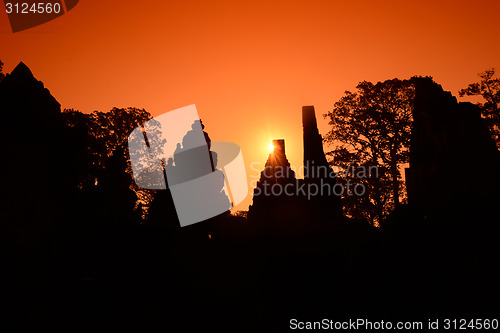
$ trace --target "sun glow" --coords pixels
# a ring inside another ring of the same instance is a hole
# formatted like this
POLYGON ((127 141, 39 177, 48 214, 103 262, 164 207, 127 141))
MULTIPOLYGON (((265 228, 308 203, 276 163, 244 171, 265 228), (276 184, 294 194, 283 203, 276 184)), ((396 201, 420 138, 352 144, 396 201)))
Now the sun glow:
POLYGON ((272 153, 274 149, 274 146, 271 142, 268 146, 268 152, 271 153, 272 153))

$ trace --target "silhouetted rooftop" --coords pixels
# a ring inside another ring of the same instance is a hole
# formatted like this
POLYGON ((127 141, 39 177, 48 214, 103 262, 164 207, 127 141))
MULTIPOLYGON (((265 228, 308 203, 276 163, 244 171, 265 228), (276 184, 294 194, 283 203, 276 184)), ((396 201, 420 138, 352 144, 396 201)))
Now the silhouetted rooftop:
POLYGON ((34 77, 31 71, 28 66, 21 61, 10 74, 10 76, 20 77, 33 78, 34 80, 34 77))

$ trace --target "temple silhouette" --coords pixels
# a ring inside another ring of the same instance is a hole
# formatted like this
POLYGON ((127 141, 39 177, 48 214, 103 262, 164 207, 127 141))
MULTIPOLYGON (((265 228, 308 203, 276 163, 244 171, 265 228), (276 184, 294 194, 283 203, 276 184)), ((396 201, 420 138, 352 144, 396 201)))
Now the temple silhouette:
POLYGON ((475 215, 475 220, 480 214, 496 215, 494 211, 495 203, 500 200, 500 154, 481 116, 478 106, 467 102, 458 103, 456 98, 429 77, 414 77, 415 95, 413 115, 414 122, 411 134, 410 149, 410 166, 406 170, 406 181, 409 204, 431 215, 435 214, 445 216, 449 219, 468 219, 475 215), (485 179, 476 173, 478 170, 485 179))
MULTIPOLYGON (((500 311, 500 274, 496 266, 500 259, 498 203, 500 199, 500 158, 476 106, 459 102, 429 78, 414 78, 415 102, 410 151, 410 166, 406 171, 409 203, 397 207, 378 228, 343 217, 340 196, 326 192, 314 194, 299 191, 309 185, 329 187, 338 183, 326 159, 312 106, 302 107, 304 158, 304 179, 298 179, 287 158, 285 140, 273 140, 274 150, 268 157, 257 184, 248 217, 222 214, 204 222, 181 228, 176 218, 176 212, 169 191, 152 191, 148 217, 142 218, 137 204, 138 194, 131 189, 132 179, 127 170, 126 148, 118 140, 112 152, 101 148, 102 143, 90 129, 88 114, 61 111, 60 104, 24 64, 20 64, 0 82, 0 111, 6 125, 0 135, 5 160, 0 164, 3 177, 0 229, 1 288, 6 331, 30 332, 47 328, 53 331, 91 332, 97 329, 149 332, 162 331, 201 332, 215 329, 219 332, 285 332, 291 318, 330 318, 341 321, 359 318, 399 321, 405 318, 426 321, 430 318, 497 318, 500 311)), ((107 125, 97 122, 99 129, 107 125)))
POLYGON ((285 145, 285 140, 281 139, 273 140, 274 149, 269 155, 254 192, 253 203, 249 208, 249 219, 264 221, 268 224, 278 224, 277 221, 301 221, 308 224, 312 220, 338 220, 342 218, 342 208, 340 196, 335 194, 334 187, 337 182, 335 173, 327 161, 323 148, 323 140, 318 130, 314 107, 305 105, 302 109, 303 139, 304 156, 303 161, 303 173, 304 179, 297 179, 286 156, 285 145))

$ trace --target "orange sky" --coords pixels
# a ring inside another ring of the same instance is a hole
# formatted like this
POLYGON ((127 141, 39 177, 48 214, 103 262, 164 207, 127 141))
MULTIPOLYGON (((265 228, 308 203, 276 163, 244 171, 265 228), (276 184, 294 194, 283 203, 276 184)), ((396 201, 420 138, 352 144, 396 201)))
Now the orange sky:
MULTIPOLYGON (((19 61, 24 61, 65 108, 74 108, 85 112, 130 106, 143 107, 155 115, 194 103, 213 141, 231 141, 241 145, 249 176, 258 176, 250 167, 251 162, 266 163, 268 142, 274 138, 285 138, 288 158, 293 166, 300 167, 302 162, 301 106, 315 105, 321 134, 327 133, 328 124, 320 115, 330 110, 346 89, 353 89, 360 80, 379 81, 396 77, 407 78, 413 75, 430 75, 447 90, 453 93, 477 80, 476 74, 494 66, 500 70, 500 1, 438 1, 408 0, 386 1, 305 1, 168 1, 82 0, 75 8, 62 17, 32 29, 12 34, 5 12, 0 13, 0 59, 5 63, 4 72, 10 72, 19 61)), ((250 194, 239 208, 245 209, 252 200, 250 194)))

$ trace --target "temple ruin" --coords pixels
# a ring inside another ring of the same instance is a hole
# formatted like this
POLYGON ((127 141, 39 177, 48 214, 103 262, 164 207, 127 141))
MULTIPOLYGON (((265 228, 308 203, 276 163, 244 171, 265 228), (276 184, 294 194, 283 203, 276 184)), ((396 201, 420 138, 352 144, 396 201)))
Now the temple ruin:
POLYGON ((342 214, 342 209, 340 197, 334 194, 332 189, 336 182, 335 174, 329 165, 323 150, 323 141, 317 127, 317 123, 313 106, 303 106, 302 111, 304 154, 304 179, 297 179, 286 156, 284 139, 273 140, 274 150, 269 155, 254 192, 253 203, 249 208, 249 217, 257 217, 272 220, 308 220, 312 218, 329 219, 341 218, 342 214), (311 187, 319 191, 311 191, 311 187))
POLYGON ((409 204, 422 210, 427 213, 444 212, 461 216, 465 213, 478 213, 484 207, 493 207, 500 187, 500 154, 491 138, 482 118, 478 106, 467 102, 458 103, 455 97, 429 78, 413 78, 415 87, 414 124, 411 135, 410 158, 410 167, 406 169, 406 180, 409 204))

